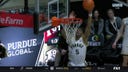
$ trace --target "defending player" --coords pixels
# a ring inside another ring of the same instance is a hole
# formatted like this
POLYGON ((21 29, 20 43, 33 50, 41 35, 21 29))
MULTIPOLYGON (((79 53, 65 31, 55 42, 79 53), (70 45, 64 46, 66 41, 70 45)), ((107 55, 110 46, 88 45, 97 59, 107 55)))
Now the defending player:
POLYGON ((115 41, 112 46, 113 48, 117 48, 116 47, 118 40, 123 36, 121 35, 125 35, 122 37, 124 38, 123 41, 123 46, 122 44, 123 48, 122 46, 122 52, 121 53, 123 56, 123 61, 122 66, 128 66, 128 36, 127 38, 128 34, 128 17, 123 19, 123 23, 117 36, 115 41))
POLYGON ((41 49, 39 53, 39 60, 37 60, 37 66, 58 66, 59 64, 60 58, 60 54, 56 45, 57 41, 58 43, 57 38, 57 34, 59 30, 59 26, 57 27, 55 27, 48 30, 44 32, 44 37, 42 43, 41 49))

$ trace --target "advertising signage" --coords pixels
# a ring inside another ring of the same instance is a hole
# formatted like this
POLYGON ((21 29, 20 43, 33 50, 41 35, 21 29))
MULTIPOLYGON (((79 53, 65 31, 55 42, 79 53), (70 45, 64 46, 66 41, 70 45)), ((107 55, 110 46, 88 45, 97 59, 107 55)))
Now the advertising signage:
POLYGON ((23 14, 25 15, 21 14, 17 14, 7 13, 2 13, 1 11, 0 16, 0 26, 8 26, 19 27, 23 27, 32 28, 34 24, 32 23, 34 23, 33 20, 33 16, 28 14, 23 14))

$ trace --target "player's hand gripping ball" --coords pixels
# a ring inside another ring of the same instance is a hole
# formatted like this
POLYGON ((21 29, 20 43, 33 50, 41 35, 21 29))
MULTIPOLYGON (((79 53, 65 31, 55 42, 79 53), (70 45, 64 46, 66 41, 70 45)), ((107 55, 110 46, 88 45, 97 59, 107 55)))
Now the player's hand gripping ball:
POLYGON ((83 0, 83 8, 89 12, 90 12, 94 9, 95 5, 93 0, 83 0))
POLYGON ((55 27, 59 25, 60 24, 60 20, 56 17, 54 17, 56 16, 52 17, 52 26, 55 27))

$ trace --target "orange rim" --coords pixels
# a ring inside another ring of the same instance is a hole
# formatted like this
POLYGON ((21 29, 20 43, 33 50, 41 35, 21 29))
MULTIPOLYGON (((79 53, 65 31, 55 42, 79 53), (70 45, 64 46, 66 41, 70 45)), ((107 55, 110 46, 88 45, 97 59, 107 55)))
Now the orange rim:
POLYGON ((80 24, 84 21, 80 18, 59 18, 61 19, 58 18, 56 19, 52 19, 52 26, 57 26, 61 24, 80 24))

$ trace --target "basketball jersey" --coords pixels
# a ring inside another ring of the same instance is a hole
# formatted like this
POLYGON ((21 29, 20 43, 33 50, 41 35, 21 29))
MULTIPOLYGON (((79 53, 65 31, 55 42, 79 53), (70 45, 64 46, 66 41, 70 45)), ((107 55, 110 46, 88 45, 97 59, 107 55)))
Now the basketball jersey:
POLYGON ((83 38, 81 37, 80 39, 76 41, 72 44, 70 45, 68 49, 69 49, 69 54, 68 52, 69 56, 69 64, 70 62, 69 66, 87 66, 85 65, 86 51, 86 47, 84 43, 83 42, 83 38))
POLYGON ((126 18, 124 18, 123 21, 125 25, 124 36, 123 43, 124 45, 128 45, 127 43, 128 41, 128 17, 126 18))
MULTIPOLYGON (((125 39, 123 40, 128 40, 128 36, 127 38, 128 34, 128 17, 123 19, 124 23, 126 26, 125 25, 124 37, 125 39)), ((127 41, 126 44, 127 46, 127 41)))
POLYGON ((50 29, 51 30, 46 30, 48 31, 44 32, 44 42, 47 43, 48 41, 49 40, 55 37, 57 32, 54 32, 50 29))
POLYGON ((58 34, 60 30, 60 26, 56 27, 55 27, 48 30, 44 32, 44 41, 45 43, 49 42, 49 40, 54 38, 59 36, 58 35, 58 34))
POLYGON ((128 17, 123 19, 125 26, 124 34, 123 41, 121 54, 128 55, 128 17))

